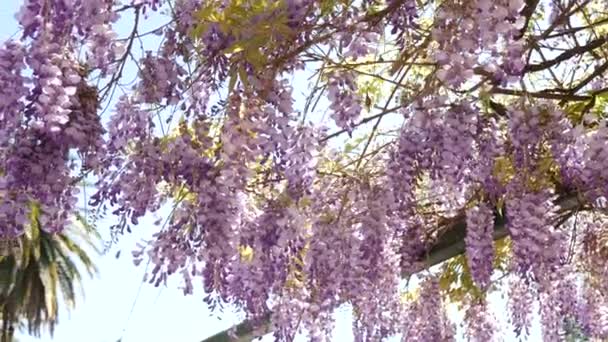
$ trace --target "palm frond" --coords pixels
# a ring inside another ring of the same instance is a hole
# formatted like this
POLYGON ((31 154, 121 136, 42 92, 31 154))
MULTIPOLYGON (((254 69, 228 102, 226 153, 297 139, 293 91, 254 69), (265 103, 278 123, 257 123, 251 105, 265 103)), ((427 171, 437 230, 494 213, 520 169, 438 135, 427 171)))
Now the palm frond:
POLYGON ((59 312, 60 300, 66 304, 67 309, 72 309, 76 303, 76 288, 82 289, 82 270, 86 271, 89 276, 95 276, 98 271, 91 258, 89 250, 99 254, 100 250, 96 243, 100 240, 98 233, 81 218, 76 218, 76 224, 65 229, 62 233, 52 234, 43 230, 38 219, 40 213, 37 205, 31 205, 31 223, 20 239, 20 247, 19 254, 0 257, 0 303, 2 321, 8 321, 7 327, 21 321, 26 323, 27 330, 31 335, 39 336, 43 328, 47 328, 52 335, 59 320, 59 312))

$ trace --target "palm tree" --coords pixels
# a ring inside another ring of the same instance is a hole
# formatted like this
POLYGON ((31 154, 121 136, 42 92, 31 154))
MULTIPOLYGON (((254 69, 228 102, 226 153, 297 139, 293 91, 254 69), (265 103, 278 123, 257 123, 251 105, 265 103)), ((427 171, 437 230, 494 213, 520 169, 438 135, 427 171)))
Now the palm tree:
POLYGON ((100 237, 78 216, 76 222, 82 223, 66 228, 62 233, 52 234, 41 230, 38 209, 33 205, 30 224, 19 240, 19 248, 8 255, 0 256, 0 311, 2 323, 2 338, 0 342, 14 342, 13 334, 15 325, 22 324, 31 335, 39 336, 42 328, 46 327, 52 335, 58 320, 58 311, 60 296, 69 310, 75 306, 77 288, 81 289, 81 270, 84 269, 91 277, 98 272, 88 254, 83 247, 87 246, 100 253, 94 241, 100 237))

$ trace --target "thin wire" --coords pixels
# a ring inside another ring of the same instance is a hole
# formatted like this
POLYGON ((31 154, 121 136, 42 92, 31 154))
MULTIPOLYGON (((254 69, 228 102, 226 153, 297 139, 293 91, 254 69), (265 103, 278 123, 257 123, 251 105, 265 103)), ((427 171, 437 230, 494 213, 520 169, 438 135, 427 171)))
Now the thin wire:
POLYGON ((162 293, 165 288, 166 287, 161 287, 155 299, 152 304, 155 305, 158 301, 158 300, 160 297, 162 293))
MULTIPOLYGON (((138 300, 140 296, 143 285, 146 279, 146 276, 151 260, 149 257, 145 267, 144 274, 140 283, 127 318, 125 324, 121 333, 121 337, 117 340, 121 342, 128 328, 129 323, 132 316, 138 300)), ((177 207, 186 196, 184 195, 183 197, 178 199, 174 205, 171 211, 167 217, 160 230, 162 232, 165 228, 167 224, 173 216, 174 213, 177 207)), ((182 193, 183 187, 182 187, 178 193, 182 193)))
POLYGON ((149 257, 144 271, 144 275, 140 283, 134 299, 130 310, 121 333, 121 338, 120 336, 119 341, 123 341, 122 340, 127 330, 128 326, 129 323, 132 316, 138 300, 140 296, 142 288, 146 278, 146 276, 151 260, 149 257))

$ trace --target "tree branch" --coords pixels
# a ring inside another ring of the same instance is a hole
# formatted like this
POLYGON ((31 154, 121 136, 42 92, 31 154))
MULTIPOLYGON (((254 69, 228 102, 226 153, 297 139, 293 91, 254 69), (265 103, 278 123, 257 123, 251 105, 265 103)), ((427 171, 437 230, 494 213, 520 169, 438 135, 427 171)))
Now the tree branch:
POLYGON ((569 59, 576 55, 583 54, 587 52, 591 51, 601 46, 608 41, 608 35, 603 37, 599 38, 592 41, 586 45, 578 47, 573 48, 559 55, 559 56, 552 60, 537 64, 533 64, 527 65, 524 69, 524 73, 536 72, 544 70, 569 59))
POLYGON ((568 101, 587 101, 592 99, 592 96, 587 96, 568 94, 558 93, 554 93, 546 91, 534 92, 530 92, 522 90, 512 89, 508 89, 495 87, 490 90, 490 93, 494 94, 498 94, 516 96, 527 96, 535 98, 540 98, 557 100, 568 101))
POLYGON ((608 61, 597 68, 596 69, 595 71, 573 88, 570 91, 571 95, 577 92, 584 87, 594 79, 599 76, 603 74, 607 69, 608 71, 608 61))
POLYGON ((525 6, 520 13, 520 15, 526 18, 525 22, 518 35, 514 37, 516 41, 517 40, 521 39, 524 35, 527 30, 530 21, 538 5, 539 1, 540 0, 527 0, 525 6))

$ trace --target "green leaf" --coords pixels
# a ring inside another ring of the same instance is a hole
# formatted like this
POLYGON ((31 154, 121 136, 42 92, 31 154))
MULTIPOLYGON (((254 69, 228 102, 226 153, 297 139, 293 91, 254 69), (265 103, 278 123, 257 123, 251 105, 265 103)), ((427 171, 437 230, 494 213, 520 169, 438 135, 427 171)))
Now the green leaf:
POLYGON ((238 53, 244 51, 245 49, 244 45, 242 43, 238 42, 231 45, 231 46, 223 50, 223 52, 230 54, 238 53))
POLYGON ((265 65, 267 61, 267 60, 263 54, 257 49, 250 49, 245 51, 245 57, 247 61, 253 65, 255 69, 259 69, 265 65))
POLYGON ((238 69, 239 75, 239 77, 242 83, 245 88, 249 88, 249 82, 247 74, 244 68, 242 68, 242 67, 238 69))
POLYGON ((233 93, 238 77, 234 66, 232 67, 231 68, 229 73, 230 77, 228 87, 228 94, 229 94, 233 93))

